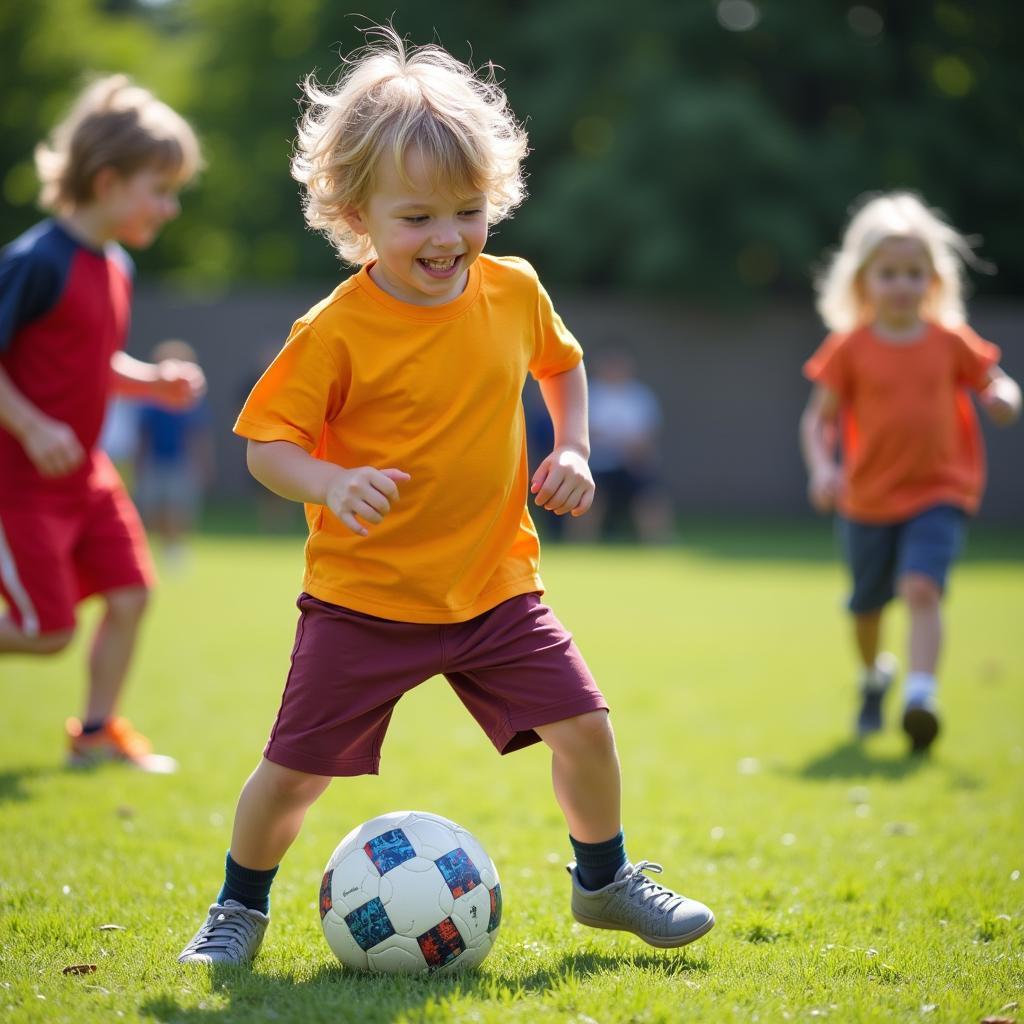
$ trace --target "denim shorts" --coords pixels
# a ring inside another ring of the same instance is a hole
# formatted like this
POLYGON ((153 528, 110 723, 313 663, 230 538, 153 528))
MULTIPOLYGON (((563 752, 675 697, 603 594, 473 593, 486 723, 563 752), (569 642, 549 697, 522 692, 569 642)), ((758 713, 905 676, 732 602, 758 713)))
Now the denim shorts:
POLYGON ((842 518, 838 520, 841 539, 852 576, 853 588, 847 607, 854 613, 865 613, 881 609, 894 597, 898 579, 906 573, 920 573, 932 579, 944 591, 949 570, 961 550, 966 533, 966 514, 962 509, 948 505, 938 505, 927 509, 909 519, 894 523, 868 524, 842 518))

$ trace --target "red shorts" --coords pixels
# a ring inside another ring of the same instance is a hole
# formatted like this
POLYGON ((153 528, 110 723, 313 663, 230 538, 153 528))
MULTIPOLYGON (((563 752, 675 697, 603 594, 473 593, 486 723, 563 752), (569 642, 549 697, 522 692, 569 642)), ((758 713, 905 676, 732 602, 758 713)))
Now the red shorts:
POLYGON ((381 619, 336 606, 303 594, 297 603, 301 611, 291 665, 278 715, 264 753, 271 762, 313 775, 342 776, 378 773, 382 743, 395 705, 403 694, 438 673, 443 675, 501 754, 538 742, 534 727, 608 707, 569 633, 535 593, 517 596, 466 622, 439 625, 408 623, 381 619))
POLYGON ((20 630, 31 636, 74 628, 76 604, 91 595, 131 586, 151 587, 155 576, 144 532, 137 513, 116 472, 105 455, 93 453, 94 467, 85 486, 73 494, 20 494, 16 503, 0 502, 0 592, 20 630))

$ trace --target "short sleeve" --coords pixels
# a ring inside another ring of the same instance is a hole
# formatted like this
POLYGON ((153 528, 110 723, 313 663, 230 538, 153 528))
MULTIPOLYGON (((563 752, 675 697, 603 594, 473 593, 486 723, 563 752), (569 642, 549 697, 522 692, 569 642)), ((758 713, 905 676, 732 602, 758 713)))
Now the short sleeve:
POLYGON ((289 441, 312 453, 319 444, 325 425, 341 412, 347 387, 348 370, 340 364, 338 354, 330 350, 311 324, 300 321, 294 327, 285 346, 259 379, 246 401, 234 427, 235 433, 253 440, 265 442, 279 440, 289 441))
POLYGON ((833 334, 828 336, 812 356, 804 363, 803 372, 806 378, 834 392, 842 399, 847 399, 850 387, 847 354, 847 341, 849 336, 844 334, 833 334))
POLYGON ((56 269, 30 249, 16 250, 10 247, 0 254, 0 352, 9 349, 16 333, 27 324, 45 315, 56 303, 59 296, 60 282, 56 269))
POLYGON ((537 285, 537 301, 534 328, 534 353, 529 365, 529 371, 534 378, 539 380, 571 370, 583 360, 582 348, 555 310, 548 294, 538 280, 537 285))
POLYGON ((966 324, 953 331, 958 383, 980 392, 988 385, 990 368, 997 365, 1002 354, 998 346, 983 339, 966 324))

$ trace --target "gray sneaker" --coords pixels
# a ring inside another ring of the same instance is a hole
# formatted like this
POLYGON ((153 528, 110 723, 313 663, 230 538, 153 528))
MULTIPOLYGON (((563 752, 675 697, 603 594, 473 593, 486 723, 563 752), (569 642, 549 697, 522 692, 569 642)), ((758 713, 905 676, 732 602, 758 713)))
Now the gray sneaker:
POLYGON ((249 908, 229 898, 224 904, 215 903, 210 908, 207 919, 177 958, 179 963, 207 963, 246 964, 254 958, 259 949, 269 922, 269 916, 249 908))
POLYGON ((683 946, 705 935, 715 924, 714 914, 705 905, 669 890, 646 877, 645 872, 661 873, 662 866, 645 860, 633 865, 628 862, 621 867, 611 883, 599 890, 587 890, 581 884, 574 863, 567 865, 573 884, 571 909, 574 917, 580 923, 592 927, 632 932, 652 946, 667 948, 683 946))

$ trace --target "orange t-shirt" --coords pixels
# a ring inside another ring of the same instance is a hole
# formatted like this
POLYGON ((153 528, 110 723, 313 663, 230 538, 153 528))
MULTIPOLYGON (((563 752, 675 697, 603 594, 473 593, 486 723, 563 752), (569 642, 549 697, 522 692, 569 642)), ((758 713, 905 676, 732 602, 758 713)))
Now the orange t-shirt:
POLYGON ((837 394, 839 399, 845 487, 839 501, 839 512, 854 520, 870 523, 899 522, 937 504, 952 504, 972 514, 978 509, 985 481, 985 461, 982 437, 968 389, 981 390, 987 385, 989 369, 999 362, 1000 350, 966 326, 952 329, 929 323, 921 337, 909 342, 888 342, 866 326, 851 332, 831 334, 804 366, 805 376, 837 394))
POLYGON ((466 288, 458 298, 441 306, 408 305, 378 288, 364 267, 296 322, 285 346, 253 389, 234 427, 237 434, 259 441, 289 440, 320 459, 345 467, 399 468, 412 475, 390 513, 363 538, 354 534, 324 506, 306 505, 309 530, 303 586, 314 597, 382 618, 419 623, 463 622, 518 594, 541 591, 538 538, 527 508, 529 477, 521 395, 527 372, 539 379, 571 370, 583 359, 580 346, 561 321, 531 266, 521 259, 483 255, 470 267, 466 288))

